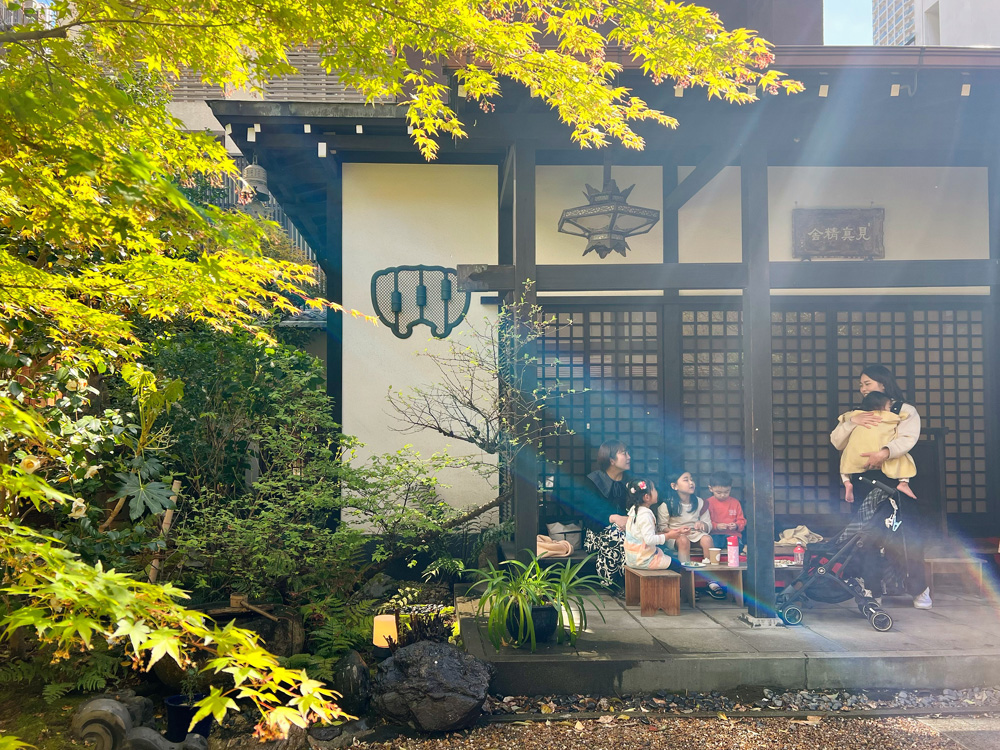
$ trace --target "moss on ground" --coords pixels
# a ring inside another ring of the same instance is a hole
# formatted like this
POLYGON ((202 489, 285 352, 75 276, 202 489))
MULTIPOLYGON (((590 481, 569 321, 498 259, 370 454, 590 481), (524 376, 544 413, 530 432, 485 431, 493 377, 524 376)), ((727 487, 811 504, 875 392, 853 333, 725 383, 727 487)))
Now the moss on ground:
POLYGON ((40 750, 63 750, 68 747, 83 747, 84 743, 74 740, 70 727, 74 709, 87 698, 83 695, 71 694, 51 704, 44 701, 37 689, 26 688, 22 685, 5 685, 0 688, 0 737, 11 735, 31 744, 40 750))

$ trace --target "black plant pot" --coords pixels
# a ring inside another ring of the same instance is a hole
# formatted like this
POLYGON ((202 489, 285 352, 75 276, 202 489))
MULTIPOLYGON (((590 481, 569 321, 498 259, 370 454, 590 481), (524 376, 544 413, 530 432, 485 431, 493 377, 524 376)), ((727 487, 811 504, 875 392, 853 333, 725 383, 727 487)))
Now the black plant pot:
MULTIPOLYGON (((165 737, 169 742, 182 743, 188 734, 188 727, 197 710, 193 703, 205 697, 204 695, 195 695, 191 701, 186 695, 175 695, 164 699, 166 710, 166 718, 167 724, 165 737)), ((209 715, 197 723, 191 731, 207 738, 212 724, 212 716, 209 715)))
MULTIPOLYGON (((555 634, 558 623, 558 613, 555 607, 551 605, 533 605, 530 610, 534 625, 536 643, 550 641, 555 634)), ((507 629, 512 638, 516 638, 519 631, 519 622, 521 618, 521 609, 517 607, 511 609, 507 619, 507 629)), ((529 637, 526 643, 531 643, 529 637)))

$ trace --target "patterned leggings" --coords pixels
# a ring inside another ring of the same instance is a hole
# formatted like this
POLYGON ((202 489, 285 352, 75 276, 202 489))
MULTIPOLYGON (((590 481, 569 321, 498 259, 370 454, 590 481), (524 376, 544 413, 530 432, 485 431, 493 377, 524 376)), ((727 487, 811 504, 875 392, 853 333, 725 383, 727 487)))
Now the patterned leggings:
POLYGON ((612 590, 623 588, 625 558, 624 557, 624 532, 613 524, 598 532, 587 531, 584 546, 588 552, 597 552, 596 571, 603 585, 612 590))

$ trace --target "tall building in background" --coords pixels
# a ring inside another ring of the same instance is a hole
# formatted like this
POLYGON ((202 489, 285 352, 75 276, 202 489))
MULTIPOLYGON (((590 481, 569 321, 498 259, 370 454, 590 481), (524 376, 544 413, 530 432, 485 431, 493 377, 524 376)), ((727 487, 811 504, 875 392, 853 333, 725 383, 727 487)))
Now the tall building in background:
POLYGON ((915 0, 873 0, 873 44, 884 46, 895 46, 912 45, 916 43, 916 17, 915 0))
POLYGON ((872 0, 873 10, 873 41, 875 45, 896 46, 908 45, 925 46, 1000 46, 1000 0, 872 0))
POLYGON ((915 7, 915 28, 916 44, 920 46, 1000 46, 1000 2, 996 0, 912 0, 915 7))

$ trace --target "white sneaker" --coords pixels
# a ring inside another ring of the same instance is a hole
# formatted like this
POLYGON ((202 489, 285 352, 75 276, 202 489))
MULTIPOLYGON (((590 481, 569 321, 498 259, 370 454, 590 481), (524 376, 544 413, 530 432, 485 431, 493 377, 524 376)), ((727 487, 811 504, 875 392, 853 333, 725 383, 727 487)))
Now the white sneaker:
POLYGON ((929 592, 929 587, 922 592, 920 594, 913 598, 913 606, 918 609, 932 609, 932 601, 929 592))

